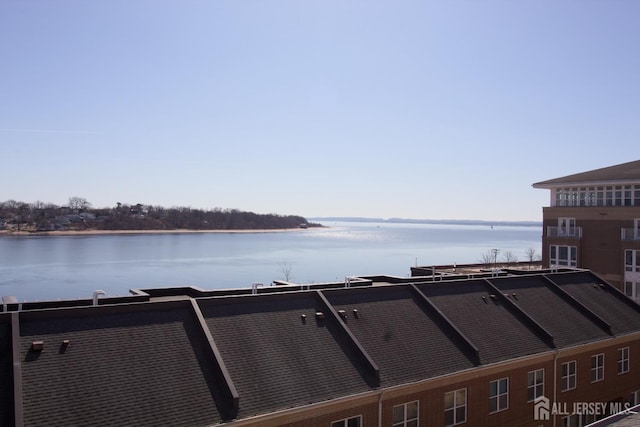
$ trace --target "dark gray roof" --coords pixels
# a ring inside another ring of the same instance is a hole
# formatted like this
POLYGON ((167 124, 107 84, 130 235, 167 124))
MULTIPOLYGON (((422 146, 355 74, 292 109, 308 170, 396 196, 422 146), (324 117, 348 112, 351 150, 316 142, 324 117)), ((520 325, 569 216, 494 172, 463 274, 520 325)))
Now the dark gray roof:
POLYGON ((508 306, 502 302, 500 298, 491 298, 492 293, 487 289, 487 284, 482 279, 449 283, 426 284, 417 286, 436 307, 444 313, 462 333, 468 337, 479 350, 481 363, 486 364, 545 351, 551 348, 529 327, 510 310, 508 306))
POLYGON ((586 271, 573 273, 563 273, 548 275, 550 279, 605 321, 611 325, 611 330, 616 335, 640 330, 640 306, 624 295, 620 291, 591 273, 586 271))
POLYGON ((360 358, 349 349, 349 344, 337 325, 330 320, 325 308, 321 304, 314 291, 290 294, 204 299, 198 301, 208 327, 240 396, 239 418, 331 399, 365 391, 370 389, 360 363, 360 358), (325 321, 317 322, 315 316, 317 311, 324 311, 325 321), (306 321, 302 321, 301 315, 306 315, 306 321))
POLYGON ((13 425, 13 389, 22 390, 25 425, 175 425, 188 426, 209 425, 287 409, 428 378, 547 351, 555 348, 606 339, 612 335, 640 331, 640 307, 595 275, 581 270, 567 273, 529 275, 341 289, 209 297, 166 302, 155 301, 87 307, 21 311, 0 315, 0 427, 13 425), (12 325, 19 326, 20 340, 12 342, 12 325), (30 349, 34 341, 44 342, 44 352, 30 349), (20 353, 17 362, 12 359, 13 351, 20 353), (20 375, 14 378, 14 361, 20 375))
POLYGON ((512 302, 521 308, 551 334, 557 347, 563 347, 607 338, 611 336, 602 328, 583 313, 576 304, 572 304, 571 299, 564 297, 562 292, 554 289, 554 285, 545 280, 544 276, 525 276, 518 281, 500 278, 490 280, 500 291, 509 295, 512 302))
POLYGON ((13 391, 13 367, 12 356, 11 333, 10 314, 0 315, 0 427, 9 426, 13 426, 13 408, 14 404, 13 391))
POLYGON ((130 306, 125 310, 114 311, 98 307, 94 309, 71 309, 54 312, 25 313, 20 321, 21 336, 20 351, 22 363, 24 425, 42 426, 62 425, 133 425, 140 426, 179 425, 202 426, 221 421, 212 392, 214 386, 210 368, 212 364, 194 317, 188 308, 167 308, 176 306, 157 303, 150 307, 130 306), (44 341, 44 352, 31 351, 32 341, 44 341), (62 340, 70 340, 66 347, 62 340))
POLYGON ((352 289, 324 291, 324 294, 336 310, 344 310, 348 327, 380 368, 381 387, 414 381, 473 367, 474 363, 466 355, 456 337, 452 335, 447 336, 446 326, 440 320, 424 309, 420 301, 407 285, 358 290, 352 289), (354 315, 354 308, 359 315, 354 315))
POLYGON ((548 188, 560 185, 600 182, 640 181, 640 160, 639 160, 602 168, 548 180, 535 183, 532 187, 541 188, 548 188))

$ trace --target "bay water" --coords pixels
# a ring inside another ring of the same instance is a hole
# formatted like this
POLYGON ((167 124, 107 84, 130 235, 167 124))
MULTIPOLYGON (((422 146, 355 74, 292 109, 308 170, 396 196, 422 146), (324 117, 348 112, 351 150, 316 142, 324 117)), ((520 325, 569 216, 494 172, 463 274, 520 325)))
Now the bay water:
POLYGON ((420 265, 459 264, 480 262, 485 254, 493 249, 499 249, 498 261, 507 250, 522 261, 526 261, 525 251, 530 248, 541 254, 541 227, 509 226, 351 222, 324 222, 325 227, 280 232, 216 233, 188 233, 54 236, 0 236, 0 296, 13 295, 20 301, 36 301, 81 298, 89 298, 94 290, 102 289, 110 296, 127 295, 130 289, 182 286, 195 286, 205 289, 248 287, 257 282, 269 285, 274 280, 288 280, 298 283, 314 283, 343 280, 347 276, 383 274, 408 277, 411 266, 420 265))

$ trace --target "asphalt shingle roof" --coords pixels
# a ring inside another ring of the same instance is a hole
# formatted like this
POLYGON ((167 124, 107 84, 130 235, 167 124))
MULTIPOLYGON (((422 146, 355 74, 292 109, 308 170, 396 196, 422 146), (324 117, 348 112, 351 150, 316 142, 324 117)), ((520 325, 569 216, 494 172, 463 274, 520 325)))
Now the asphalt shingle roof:
POLYGON ((481 363, 486 364, 549 350, 549 346, 533 331, 529 328, 498 298, 491 298, 492 293, 487 290, 487 284, 481 280, 473 280, 458 282, 426 284, 417 286, 443 313, 479 350, 481 363))
POLYGON ((414 381, 473 367, 474 363, 465 355, 455 337, 447 336, 445 327, 440 320, 424 310, 421 306, 420 301, 410 290, 408 286, 393 286, 370 289, 322 291, 336 310, 344 310, 348 327, 380 368, 381 387, 414 381), (353 309, 357 309, 358 317, 354 315, 353 309))
POLYGON ((606 321, 615 335, 640 331, 640 307, 592 273, 576 271, 545 275, 532 275, 354 288, 191 299, 170 302, 124 303, 120 305, 23 311, 0 315, 0 427, 13 425, 13 385, 22 389, 25 426, 71 425, 203 426, 270 413, 433 377, 551 350, 549 332, 558 348, 610 338, 606 321), (14 385, 12 352, 19 351, 18 367, 21 378, 14 385), (12 343, 12 319, 19 319, 20 341, 12 343), (226 385, 237 392, 239 404, 237 411, 232 405, 226 385), (32 343, 42 340, 45 351, 33 351, 32 343))
POLYGON ((341 397, 370 389, 357 355, 352 353, 346 339, 337 325, 325 316, 325 321, 317 322, 315 316, 316 311, 325 311, 314 292, 198 300, 207 325, 225 363, 232 380, 240 396, 239 418, 341 397))
POLYGON ((201 426, 221 421, 212 394, 210 362, 202 335, 198 330, 194 316, 188 308, 164 310, 164 304, 157 303, 152 310, 131 306, 128 311, 113 313, 98 307, 94 310, 85 309, 85 316, 77 316, 70 310, 31 316, 21 320, 21 351, 25 425, 34 426, 81 426, 128 425, 142 426, 175 425, 201 426), (30 350, 33 341, 44 341, 44 352, 35 352, 30 350), (70 340, 66 347, 62 340, 70 340))
POLYGON ((574 273, 563 273, 547 275, 550 279, 605 321, 611 325, 611 330, 616 335, 640 330, 640 310, 638 305, 610 285, 605 283, 590 272, 578 272, 574 273))
POLYGON ((490 281, 502 292, 509 294, 511 301, 521 308, 551 334, 554 338, 554 342, 557 347, 562 347, 608 338, 609 334, 586 316, 577 308, 552 289, 551 285, 541 276, 526 276, 516 281, 505 278, 491 279, 490 281))

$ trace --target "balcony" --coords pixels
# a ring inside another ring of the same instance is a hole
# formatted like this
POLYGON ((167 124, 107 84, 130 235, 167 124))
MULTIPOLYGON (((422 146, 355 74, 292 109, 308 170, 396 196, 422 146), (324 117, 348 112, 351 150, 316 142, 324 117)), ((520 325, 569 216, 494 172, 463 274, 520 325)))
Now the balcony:
POLYGON ((626 241, 640 241, 640 230, 632 228, 622 228, 621 231, 621 240, 626 241))
POLYGON ((558 238, 579 239, 582 237, 582 227, 575 227, 565 228, 554 226, 547 226, 547 238, 558 238))

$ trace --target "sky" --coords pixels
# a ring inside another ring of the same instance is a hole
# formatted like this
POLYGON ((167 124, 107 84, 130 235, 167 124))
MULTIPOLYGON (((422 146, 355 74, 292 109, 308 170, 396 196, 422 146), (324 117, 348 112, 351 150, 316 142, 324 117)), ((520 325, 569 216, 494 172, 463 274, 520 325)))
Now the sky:
POLYGON ((232 209, 308 217, 337 216, 431 219, 542 220, 542 206, 549 205, 549 191, 531 188, 535 182, 640 159, 640 2, 633 0, 443 0, 437 1, 317 0, 171 0, 0 0, 0 199, 65 205, 72 196, 83 197, 96 207, 110 207, 120 203, 232 209))

